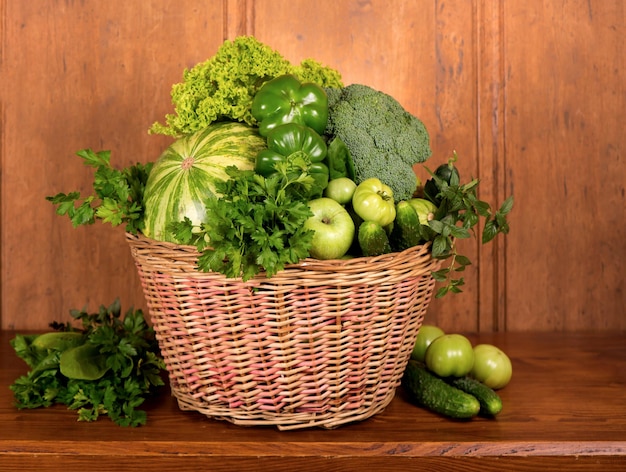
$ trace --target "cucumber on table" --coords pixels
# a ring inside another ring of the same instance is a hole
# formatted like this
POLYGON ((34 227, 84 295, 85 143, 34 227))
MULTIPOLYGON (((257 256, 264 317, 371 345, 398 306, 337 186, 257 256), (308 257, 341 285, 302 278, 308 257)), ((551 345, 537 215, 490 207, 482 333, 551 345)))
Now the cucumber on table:
POLYGON ((449 380, 449 384, 461 390, 474 396, 479 401, 480 407, 480 413, 491 416, 496 416, 502 409, 503 405, 500 396, 492 389, 479 381, 469 377, 462 377, 449 380))
POLYGON ((431 373, 420 363, 410 360, 405 370, 402 383, 414 402, 434 412, 456 419, 468 419, 477 415, 480 410, 480 403, 475 397, 449 384, 439 377, 431 373))

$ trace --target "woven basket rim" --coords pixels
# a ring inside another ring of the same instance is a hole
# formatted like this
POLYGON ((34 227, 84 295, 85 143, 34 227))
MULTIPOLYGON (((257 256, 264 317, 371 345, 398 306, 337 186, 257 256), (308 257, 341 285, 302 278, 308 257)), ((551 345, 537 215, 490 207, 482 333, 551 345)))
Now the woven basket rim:
MULTIPOLYGON (((289 264, 285 265, 284 271, 295 270, 305 271, 336 272, 344 271, 353 273, 359 270, 367 271, 392 269, 403 262, 421 258, 432 259, 431 250, 431 241, 426 243, 411 247, 402 251, 393 252, 377 256, 364 256, 342 259, 332 259, 324 260, 308 257, 295 264, 289 264)), ((139 232, 135 234, 126 232, 126 240, 131 246, 135 243, 158 247, 168 251, 185 253, 187 256, 198 257, 200 254, 195 246, 185 245, 164 241, 160 241, 150 238, 139 232)), ((262 278, 267 279, 265 271, 260 271, 255 278, 262 278)))

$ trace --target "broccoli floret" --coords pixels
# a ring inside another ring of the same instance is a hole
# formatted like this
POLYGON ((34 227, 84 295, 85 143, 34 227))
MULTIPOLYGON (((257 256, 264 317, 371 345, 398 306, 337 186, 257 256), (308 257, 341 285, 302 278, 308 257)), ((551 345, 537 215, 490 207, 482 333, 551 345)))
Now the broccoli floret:
POLYGON ((172 85, 171 96, 176 113, 166 115, 166 124, 154 123, 150 129, 149 133, 178 136, 192 133, 216 121, 230 120, 255 125, 256 121, 250 111, 252 100, 257 91, 265 81, 288 73, 293 74, 304 82, 313 82, 323 87, 343 87, 339 71, 326 67, 311 59, 305 59, 298 65, 293 65, 279 53, 251 36, 240 36, 231 41, 225 41, 213 57, 183 72, 183 82, 172 85))
POLYGON ((360 84, 353 84, 343 88, 327 88, 329 107, 329 119, 326 134, 329 140, 338 137, 343 141, 351 154, 355 169, 355 179, 357 184, 370 177, 376 177, 393 189, 395 201, 399 201, 411 198, 417 188, 417 178, 413 170, 413 165, 427 160, 431 154, 429 135, 425 126, 419 119, 405 110, 400 103, 388 94, 360 84))

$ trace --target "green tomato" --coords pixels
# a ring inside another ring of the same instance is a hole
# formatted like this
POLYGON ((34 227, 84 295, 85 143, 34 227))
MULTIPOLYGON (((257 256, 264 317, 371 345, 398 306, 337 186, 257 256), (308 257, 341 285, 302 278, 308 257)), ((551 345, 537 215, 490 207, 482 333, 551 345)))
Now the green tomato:
POLYGON ((488 344, 479 344, 474 347, 474 364, 470 375, 494 390, 500 389, 506 386, 509 382, 512 376, 512 365, 508 356, 496 346, 488 344))
POLYGON ((442 377, 459 377, 467 375, 471 372, 474 362, 474 351, 471 343, 465 336, 458 334, 446 334, 433 340, 427 349, 425 355, 425 364, 429 370, 442 377))
POLYGON ((354 181, 346 177, 341 177, 330 180, 324 191, 324 196, 332 199, 343 205, 344 205, 350 202, 357 186, 354 181))
POLYGON ((365 221, 372 221, 384 227, 393 222, 396 216, 396 209, 392 189, 388 186, 384 184, 377 178, 370 178, 361 182, 357 187, 352 198, 352 205, 355 212, 365 221))
POLYGON ((424 360, 426 350, 433 340, 445 334, 443 330, 436 326, 432 325, 422 325, 419 330, 413 350, 411 354, 411 358, 418 361, 423 362, 424 360))

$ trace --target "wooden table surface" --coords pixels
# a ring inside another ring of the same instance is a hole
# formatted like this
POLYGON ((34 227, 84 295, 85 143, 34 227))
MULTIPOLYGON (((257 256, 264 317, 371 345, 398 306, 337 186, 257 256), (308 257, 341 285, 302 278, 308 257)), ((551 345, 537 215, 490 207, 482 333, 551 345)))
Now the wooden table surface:
POLYGON ((333 430, 315 429, 282 432, 270 427, 244 427, 210 419, 198 413, 181 411, 167 390, 146 405, 148 424, 137 428, 122 428, 103 418, 94 423, 76 422, 76 413, 62 406, 33 410, 15 410, 9 385, 26 371, 26 366, 15 355, 8 343, 15 333, 3 332, 0 336, 0 471, 109 471, 172 470, 179 472, 207 470, 216 471, 382 471, 430 470, 435 471, 551 471, 626 470, 626 333, 613 334, 513 333, 470 335, 471 341, 494 343, 510 355, 515 374, 510 384, 500 392, 505 407, 497 419, 476 418, 470 421, 454 421, 440 417, 410 404, 402 388, 384 412, 367 420, 333 430))

